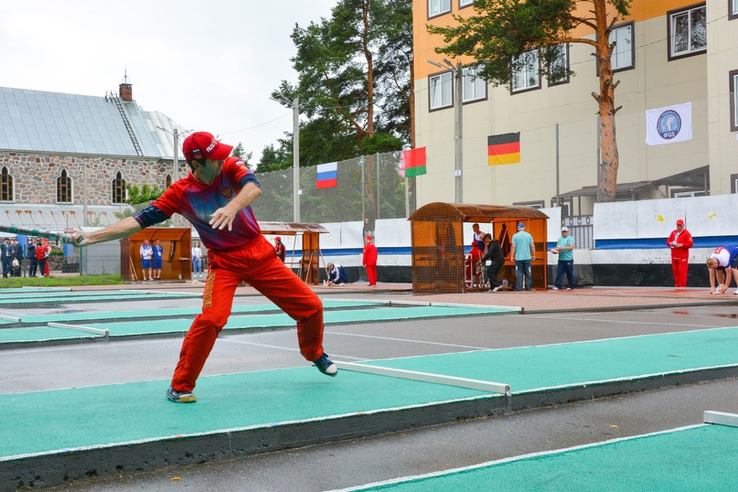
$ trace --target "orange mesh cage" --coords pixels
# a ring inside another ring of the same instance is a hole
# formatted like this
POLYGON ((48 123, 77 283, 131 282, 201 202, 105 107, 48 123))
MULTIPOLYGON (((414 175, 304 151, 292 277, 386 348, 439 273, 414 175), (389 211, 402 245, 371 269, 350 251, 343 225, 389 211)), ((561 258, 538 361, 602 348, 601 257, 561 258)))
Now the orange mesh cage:
POLYGON ((517 231, 517 223, 522 222, 526 224, 527 231, 533 236, 537 253, 532 265, 533 289, 547 289, 547 256, 546 252, 547 224, 548 217, 538 210, 528 207, 511 207, 488 205, 451 204, 435 202, 419 208, 408 218, 411 222, 411 235, 413 292, 422 293, 456 293, 465 291, 466 281, 464 246, 464 229, 466 223, 490 224, 484 229, 492 231, 494 237, 499 239, 506 255, 506 261, 499 275, 500 279, 507 278, 510 285, 515 286, 515 267, 509 256, 509 249, 505 251, 503 239, 506 231, 508 241, 517 231))

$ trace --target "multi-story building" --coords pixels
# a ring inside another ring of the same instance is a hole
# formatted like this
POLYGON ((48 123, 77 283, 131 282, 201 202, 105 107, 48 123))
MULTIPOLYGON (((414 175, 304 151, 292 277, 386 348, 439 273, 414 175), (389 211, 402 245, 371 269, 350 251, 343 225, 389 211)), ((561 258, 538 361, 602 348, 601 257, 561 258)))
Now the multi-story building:
POLYGON ((127 81, 120 85, 118 94, 112 92, 100 97, 7 88, 0 88, 0 203, 2 207, 0 223, 47 227, 71 227, 105 225, 116 221, 115 213, 125 208, 126 184, 157 186, 162 190, 188 171, 187 164, 180 158, 175 170, 174 133, 182 134, 183 128, 161 113, 144 111, 132 99, 132 86, 127 81))
MULTIPOLYGON (((736 193, 738 182, 738 0, 633 0, 628 18, 619 19, 610 38, 617 43, 612 62, 619 85, 615 93, 615 106, 622 106, 616 117, 619 157, 618 200, 642 199, 736 193), (690 103, 692 139, 666 145, 646 145, 646 111, 690 103)), ((511 86, 493 86, 473 77, 472 59, 448 60, 452 66, 470 66, 463 69, 462 164, 463 202, 472 203, 545 207, 563 204, 562 214, 590 214, 597 199, 599 152, 597 105, 591 94, 600 90, 592 46, 574 42, 561 51, 561 62, 567 64, 576 75, 558 81, 538 73, 538 51, 527 52, 530 63, 514 76, 511 86), (488 136, 520 132, 520 161, 512 164, 488 165, 488 136)), ((436 201, 453 202, 456 164, 455 145, 454 70, 437 67, 445 58, 433 50, 444 42, 441 36, 428 34, 426 25, 452 25, 454 13, 463 17, 475 14, 472 0, 414 0, 415 146, 427 148, 427 174, 417 177, 417 206, 436 201)), ((576 36, 595 36, 592 32, 576 32, 576 36)))

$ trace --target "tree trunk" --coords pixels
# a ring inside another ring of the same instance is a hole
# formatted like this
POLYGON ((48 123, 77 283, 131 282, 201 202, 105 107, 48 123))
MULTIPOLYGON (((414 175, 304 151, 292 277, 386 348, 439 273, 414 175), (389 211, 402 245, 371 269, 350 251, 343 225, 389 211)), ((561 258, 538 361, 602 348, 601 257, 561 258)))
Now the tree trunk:
POLYGON ((594 95, 599 104, 600 129, 601 169, 599 187, 601 201, 608 202, 615 200, 617 191, 617 176, 619 164, 619 159, 616 136, 616 129, 615 114, 617 110, 614 105, 614 92, 617 85, 613 79, 611 59, 612 46, 610 46, 606 5, 606 0, 595 0, 594 4, 597 27, 597 43, 596 54, 599 70, 600 91, 598 95, 594 95))

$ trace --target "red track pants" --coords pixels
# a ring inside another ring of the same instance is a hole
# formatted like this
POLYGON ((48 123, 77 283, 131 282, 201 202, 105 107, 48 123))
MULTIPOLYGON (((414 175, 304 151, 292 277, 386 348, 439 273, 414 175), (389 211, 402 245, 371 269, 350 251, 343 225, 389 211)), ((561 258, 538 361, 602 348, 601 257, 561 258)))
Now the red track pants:
POLYGON ((366 269, 368 278, 368 284, 371 285, 376 285, 377 281, 377 265, 366 265, 366 269))
POLYGON ((672 258, 672 262, 673 274, 675 282, 675 287, 687 287, 688 259, 689 258, 680 259, 672 258))
POLYGON ((178 363, 170 386, 177 391, 192 391, 218 335, 230 316, 235 290, 242 281, 246 281, 274 303, 297 322, 298 342, 301 354, 310 362, 322 357, 323 319, 323 303, 310 288, 279 260, 274 249, 264 237, 260 236, 241 248, 224 252, 208 250, 209 268, 203 299, 202 313, 195 318, 183 342, 178 363))

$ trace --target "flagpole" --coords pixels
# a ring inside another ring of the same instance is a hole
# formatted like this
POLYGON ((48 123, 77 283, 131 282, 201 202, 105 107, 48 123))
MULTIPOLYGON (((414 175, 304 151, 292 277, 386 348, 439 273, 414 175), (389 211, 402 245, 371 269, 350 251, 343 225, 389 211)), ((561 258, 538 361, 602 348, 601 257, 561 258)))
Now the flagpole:
POLYGON ((293 222, 298 223, 300 222, 300 173, 299 150, 299 98, 295 97, 292 104, 293 108, 293 222))

